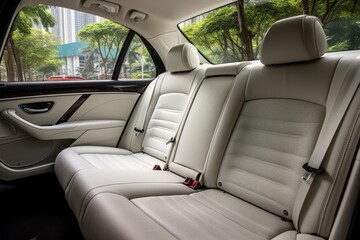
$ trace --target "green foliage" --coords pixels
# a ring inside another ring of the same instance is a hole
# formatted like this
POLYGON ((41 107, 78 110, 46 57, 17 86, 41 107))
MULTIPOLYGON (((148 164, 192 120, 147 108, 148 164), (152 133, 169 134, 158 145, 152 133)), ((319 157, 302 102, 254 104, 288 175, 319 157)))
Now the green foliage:
POLYGON ((118 55, 120 51, 124 41, 128 33, 128 29, 121 25, 109 20, 105 20, 105 21, 97 23, 90 24, 84 27, 78 34, 80 40, 89 43, 89 45, 98 49, 98 52, 102 60, 102 65, 106 79, 109 72, 109 68, 112 68, 118 55))
POLYGON ((135 36, 131 43, 124 62, 123 67, 123 78, 134 79, 154 78, 156 74, 156 69, 152 59, 147 49, 138 35, 135 36))
POLYGON ((131 76, 132 79, 141 79, 152 78, 153 76, 151 74, 147 73, 142 73, 141 71, 137 71, 131 74, 131 76))
POLYGON ((34 4, 26 7, 19 13, 14 24, 13 31, 19 30, 18 31, 24 34, 30 34, 31 32, 32 24, 38 25, 41 24, 47 31, 50 27, 54 27, 56 23, 55 19, 48 10, 49 6, 41 4, 34 4))
MULTIPOLYGON (((185 24, 180 28, 185 35, 199 50, 209 61, 216 64, 226 62, 243 61, 247 59, 244 43, 241 40, 240 35, 241 35, 236 5, 232 4, 202 15, 194 22, 185 24)), ((308 0, 309 14, 317 16, 322 20, 329 39, 329 51, 338 50, 360 49, 360 5, 359 1, 347 0, 308 0)), ((260 46, 263 38, 268 28, 277 20, 292 16, 303 14, 305 11, 303 4, 303 0, 287 0, 289 1, 277 0, 270 1, 264 0, 245 0, 245 21, 248 29, 254 52, 254 56, 258 56, 260 46)))
POLYGON ((79 71, 84 78, 89 79, 97 79, 97 77, 94 66, 94 62, 96 61, 97 56, 99 56, 98 48, 89 46, 88 47, 81 49, 81 52, 84 56, 84 67, 79 69, 79 71))
POLYGON ((330 23, 326 26, 325 31, 328 37, 328 51, 332 51, 351 50, 360 49, 360 21, 356 21, 351 18, 339 18, 330 23))
POLYGON ((24 34, 17 30, 18 31, 13 32, 13 37, 16 49, 20 59, 24 73, 28 80, 35 80, 42 79, 57 72, 59 68, 62 64, 62 62, 57 56, 58 49, 56 47, 60 42, 55 35, 49 33, 43 32, 40 30, 32 29, 29 34, 24 34))
MULTIPOLYGON (((2 78, 8 81, 24 81, 25 75, 32 76, 29 72, 29 64, 21 62, 24 60, 24 56, 19 56, 23 54, 27 56, 31 55, 33 49, 31 49, 32 45, 33 44, 25 45, 18 43, 19 39, 23 41, 28 40, 27 37, 33 36, 33 24, 37 25, 41 25, 47 30, 55 25, 56 23, 55 19, 48 10, 49 6, 41 4, 33 4, 35 5, 30 5, 21 10, 21 11, 16 18, 9 38, 6 44, 5 50, 1 62, 1 69, 5 69, 7 74, 3 74, 4 70, 1 70, 1 74, 5 75, 2 78)), ((50 60, 46 63, 47 55, 42 55, 44 63, 35 71, 40 71, 39 68, 43 69, 42 74, 50 71, 49 65, 54 70, 55 66, 58 66, 58 62, 52 60, 53 55, 48 56, 50 60)), ((32 39, 32 41, 37 41, 37 39, 32 39)))

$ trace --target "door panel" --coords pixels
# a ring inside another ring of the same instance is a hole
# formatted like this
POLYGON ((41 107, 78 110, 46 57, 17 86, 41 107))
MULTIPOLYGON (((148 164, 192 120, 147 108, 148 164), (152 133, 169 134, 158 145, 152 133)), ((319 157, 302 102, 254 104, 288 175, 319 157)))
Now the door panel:
POLYGON ((15 109, 18 116, 34 124, 39 125, 52 125, 56 123, 62 116, 77 100, 81 95, 70 95, 66 96, 60 96, 38 97, 25 97, 27 98, 8 100, 0 101, 0 112, 6 109, 15 109), (49 111, 44 113, 36 114, 31 114, 27 113, 19 107, 24 104, 28 104, 40 102, 48 102, 50 101, 54 102, 54 107, 49 111))
POLYGON ((80 91, 76 94, 72 88, 61 91, 69 93, 43 93, 39 96, 30 96, 30 92, 18 97, 4 96, 0 101, 0 179, 7 180, 17 179, 27 176, 53 171, 53 164, 59 152, 65 148, 71 146, 91 145, 115 147, 121 135, 133 109, 140 95, 139 91, 133 89, 143 90, 144 86, 132 86, 134 83, 127 88, 126 83, 124 88, 118 81, 119 87, 115 87, 116 91, 103 92, 97 91, 80 91), (47 111, 41 107, 47 104, 39 105, 35 104, 35 108, 40 109, 40 113, 28 113, 20 107, 25 105, 34 107, 33 103, 49 103, 53 102, 52 108, 47 111), (81 103, 77 104, 85 93, 87 95, 81 103), (122 89, 131 89, 128 93, 122 89), (66 121, 59 122, 62 118, 66 121))
POLYGON ((112 94, 101 94, 95 93, 90 96, 83 104, 73 115, 68 121, 87 120, 97 120, 101 119, 122 120, 126 120, 129 116, 138 97, 138 94, 134 93, 112 94))

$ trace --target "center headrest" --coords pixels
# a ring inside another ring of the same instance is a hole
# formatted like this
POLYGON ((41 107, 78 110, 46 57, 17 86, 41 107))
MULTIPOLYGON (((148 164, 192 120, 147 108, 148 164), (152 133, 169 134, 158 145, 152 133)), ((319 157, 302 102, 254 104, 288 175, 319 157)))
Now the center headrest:
POLYGON ((327 45, 326 36, 322 27, 320 20, 313 16, 301 15, 277 21, 270 27, 265 36, 260 51, 260 60, 263 64, 268 65, 289 63, 298 62, 303 62, 318 59, 326 52, 327 45))
POLYGON ((196 48, 191 44, 187 43, 179 45, 178 45, 171 48, 167 56, 166 67, 167 71, 172 72, 183 72, 190 71, 194 69, 200 65, 200 61, 198 52, 196 48))

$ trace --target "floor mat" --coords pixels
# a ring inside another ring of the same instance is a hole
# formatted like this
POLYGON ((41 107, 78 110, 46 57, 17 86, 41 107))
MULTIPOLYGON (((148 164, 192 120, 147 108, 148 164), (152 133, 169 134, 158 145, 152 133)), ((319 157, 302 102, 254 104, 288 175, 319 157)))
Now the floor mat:
POLYGON ((75 217, 73 213, 70 209, 65 199, 64 194, 54 174, 47 174, 10 182, 0 181, 0 239, 5 240, 9 239, 14 240, 40 240, 49 239, 53 240, 62 239, 67 239, 82 240, 83 238, 80 231, 75 217))

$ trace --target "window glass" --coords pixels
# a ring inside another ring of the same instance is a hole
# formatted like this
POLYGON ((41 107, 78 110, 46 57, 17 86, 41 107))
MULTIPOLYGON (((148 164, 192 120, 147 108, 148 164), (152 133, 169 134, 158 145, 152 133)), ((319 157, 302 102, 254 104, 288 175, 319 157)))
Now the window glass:
POLYGON ((143 80, 154 79, 156 76, 156 68, 152 58, 150 55, 148 50, 138 35, 135 35, 126 54, 125 59, 121 68, 119 79, 132 80, 138 80, 136 79, 143 80))
POLYGON ((101 17, 69 9, 39 4, 35 4, 23 8, 16 18, 10 35, 6 44, 4 52, 1 59, 0 70, 1 81, 16 81, 20 82, 33 81, 58 81, 92 79, 98 80, 107 79, 111 79, 113 71, 117 58, 129 31, 126 27, 101 17))
POLYGON ((209 61, 216 64, 220 63, 252 60, 258 58, 260 44, 268 28, 277 20, 288 17, 302 14, 315 15, 322 21, 328 40, 328 51, 338 51, 360 49, 360 5, 358 1, 348 0, 335 1, 321 0, 311 0, 307 1, 301 0, 291 0, 287 1, 279 0, 239 0, 234 3, 188 20, 179 24, 179 28, 183 33, 199 50, 209 61))

